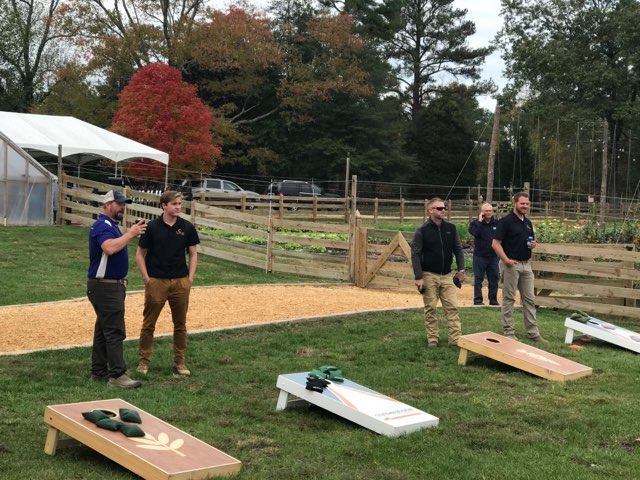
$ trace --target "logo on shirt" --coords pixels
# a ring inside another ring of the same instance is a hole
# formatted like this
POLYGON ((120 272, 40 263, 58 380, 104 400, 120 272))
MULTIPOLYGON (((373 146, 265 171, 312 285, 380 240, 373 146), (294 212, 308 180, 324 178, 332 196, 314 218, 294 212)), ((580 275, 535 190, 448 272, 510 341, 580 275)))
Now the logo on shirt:
POLYGON ((183 232, 179 227, 176 231, 176 234, 179 235, 184 236, 185 234, 184 230, 183 232))

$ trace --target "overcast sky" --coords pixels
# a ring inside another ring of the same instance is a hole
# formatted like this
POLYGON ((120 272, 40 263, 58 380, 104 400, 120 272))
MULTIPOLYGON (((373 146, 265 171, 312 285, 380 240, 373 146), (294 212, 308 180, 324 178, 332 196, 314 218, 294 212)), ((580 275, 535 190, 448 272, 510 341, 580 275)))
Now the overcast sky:
MULTIPOLYGON (((500 0, 454 0, 454 7, 468 10, 467 18, 475 22, 476 26, 476 34, 469 39, 470 45, 474 47, 486 46, 494 39, 495 35, 502 25, 502 21, 499 15, 500 5, 500 0)), ((498 86, 501 91, 507 81, 502 77, 504 64, 498 51, 487 58, 483 70, 482 79, 492 79, 498 86)), ((495 110, 495 101, 488 96, 479 98, 480 106, 491 111, 495 110)), ((231 0, 211 0, 211 5, 222 9, 231 4, 238 3, 231 0)), ((268 4, 268 0, 247 0, 247 3, 263 10, 268 4)))

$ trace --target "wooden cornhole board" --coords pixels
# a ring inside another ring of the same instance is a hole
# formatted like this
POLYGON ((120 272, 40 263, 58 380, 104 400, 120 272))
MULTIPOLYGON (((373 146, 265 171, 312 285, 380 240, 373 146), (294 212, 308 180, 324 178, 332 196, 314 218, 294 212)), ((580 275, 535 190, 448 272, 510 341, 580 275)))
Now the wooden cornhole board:
POLYGON ((202 479, 217 476, 229 476, 239 473, 241 466, 240 461, 182 431, 175 427, 120 399, 94 401, 47 406, 44 415, 44 422, 49 426, 44 451, 50 455, 55 455, 59 439, 59 433, 62 432, 81 443, 89 447, 145 479, 170 479, 174 480, 193 479, 202 479), (127 437, 121 433, 100 428, 82 416, 82 411, 103 410, 118 414, 120 408, 132 409, 138 412, 142 421, 140 426, 145 433, 145 437, 127 437))
POLYGON ((464 335, 459 338, 458 345, 461 348, 458 363, 465 366, 469 351, 476 353, 546 379, 556 381, 564 381, 578 379, 592 374, 592 368, 580 364, 548 352, 492 332, 483 332, 468 335, 464 335))
POLYGON ((564 343, 569 344, 573 342, 574 331, 579 332, 633 351, 640 354, 640 333, 634 332, 621 327, 616 326, 593 317, 590 317, 585 323, 567 318, 565 320, 565 326, 567 330, 564 343))
POLYGON ((394 399, 346 379, 342 382, 329 382, 328 386, 323 389, 323 393, 307 390, 306 385, 307 372, 290 374, 278 375, 276 387, 280 389, 276 410, 283 410, 289 406, 296 406, 313 404, 375 432, 390 437, 394 437, 422 429, 437 426, 439 422, 438 418, 394 399))

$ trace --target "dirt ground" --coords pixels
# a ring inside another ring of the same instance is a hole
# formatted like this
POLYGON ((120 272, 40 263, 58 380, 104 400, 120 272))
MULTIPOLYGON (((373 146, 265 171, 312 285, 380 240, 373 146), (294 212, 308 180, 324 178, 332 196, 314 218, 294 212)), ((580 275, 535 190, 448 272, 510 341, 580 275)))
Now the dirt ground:
MULTIPOLYGON (((189 333, 248 325, 253 325, 306 318, 321 317, 363 311, 422 307, 422 299, 414 289, 363 289, 351 286, 306 285, 274 285, 195 287, 191 293, 188 321, 189 333)), ((20 352, 91 344, 95 314, 87 298, 73 300, 16 306, 0 307, 0 355, 20 352)), ((144 292, 128 292, 126 302, 127 339, 137 338, 141 327, 144 292)), ((169 334, 173 330, 168 305, 163 311, 156 327, 156 335, 169 334)), ((473 305, 473 287, 465 284, 458 294, 459 306, 473 305)))

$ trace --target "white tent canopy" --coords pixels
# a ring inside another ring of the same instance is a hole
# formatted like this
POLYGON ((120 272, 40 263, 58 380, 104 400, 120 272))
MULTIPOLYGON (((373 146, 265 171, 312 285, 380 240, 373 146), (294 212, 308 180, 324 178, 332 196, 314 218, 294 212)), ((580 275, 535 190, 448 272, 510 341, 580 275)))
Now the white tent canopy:
POLYGON ((58 156, 58 146, 62 145, 62 157, 83 154, 92 154, 104 157, 115 162, 119 162, 136 158, 144 158, 156 160, 167 166, 169 161, 168 154, 72 117, 16 113, 0 111, 0 131, 6 135, 16 144, 24 149, 40 150, 58 156))

